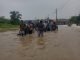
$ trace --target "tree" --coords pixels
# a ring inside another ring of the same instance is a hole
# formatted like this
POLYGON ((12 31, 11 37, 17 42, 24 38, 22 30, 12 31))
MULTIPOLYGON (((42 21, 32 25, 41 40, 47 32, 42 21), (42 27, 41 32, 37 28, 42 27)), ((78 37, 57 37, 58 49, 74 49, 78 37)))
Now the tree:
POLYGON ((10 12, 11 16, 10 14, 11 22, 11 24, 19 24, 20 22, 20 20, 22 16, 22 14, 21 14, 17 11, 12 11, 10 12))
POLYGON ((77 15, 77 25, 80 25, 80 13, 78 17, 77 15))
POLYGON ((72 16, 70 19, 70 23, 76 23, 77 21, 77 16, 72 16))
POLYGON ((72 16, 70 19, 70 23, 74 23, 78 25, 80 25, 80 14, 77 16, 72 16))
POLYGON ((10 20, 5 18, 6 17, 2 16, 0 18, 0 23, 10 23, 10 20))

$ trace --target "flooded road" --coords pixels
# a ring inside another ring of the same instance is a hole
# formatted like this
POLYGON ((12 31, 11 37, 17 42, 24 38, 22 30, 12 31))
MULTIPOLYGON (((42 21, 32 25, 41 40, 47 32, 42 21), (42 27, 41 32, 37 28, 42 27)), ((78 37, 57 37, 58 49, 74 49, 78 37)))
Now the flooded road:
POLYGON ((41 38, 37 37, 37 34, 35 33, 31 35, 28 35, 23 37, 17 36, 18 31, 14 31, 2 32, 0 34, 0 60, 80 60, 80 27, 72 26, 73 27, 61 26, 63 27, 59 27, 59 31, 57 32, 48 32, 43 35, 45 36, 41 38))

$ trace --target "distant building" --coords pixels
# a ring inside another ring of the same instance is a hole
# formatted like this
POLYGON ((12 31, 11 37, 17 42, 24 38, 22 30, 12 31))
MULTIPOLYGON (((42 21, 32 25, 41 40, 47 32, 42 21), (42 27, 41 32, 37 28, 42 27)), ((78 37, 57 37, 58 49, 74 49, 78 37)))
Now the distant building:
POLYGON ((69 19, 58 19, 58 24, 61 25, 65 25, 69 23, 69 19))
MULTIPOLYGON (((44 22, 46 21, 50 22, 48 21, 55 21, 56 23, 56 20, 55 19, 51 19, 48 17, 47 19, 43 19, 33 20, 25 20, 23 21, 27 24, 30 22, 35 23, 41 20, 44 22)), ((60 25, 65 25, 69 23, 69 19, 58 19, 57 24, 60 25)))

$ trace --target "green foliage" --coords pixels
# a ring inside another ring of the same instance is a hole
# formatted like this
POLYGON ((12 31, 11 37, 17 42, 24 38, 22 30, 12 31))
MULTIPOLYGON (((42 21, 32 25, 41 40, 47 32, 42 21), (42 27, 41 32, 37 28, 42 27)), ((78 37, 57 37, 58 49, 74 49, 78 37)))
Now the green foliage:
POLYGON ((11 24, 9 19, 6 19, 6 18, 2 16, 1 18, 0 16, 0 32, 3 31, 11 30, 15 30, 18 29, 19 25, 13 25, 11 24))
POLYGON ((17 11, 12 11, 10 12, 11 16, 10 14, 11 20, 11 24, 17 25, 15 24, 20 24, 20 20, 22 15, 17 11))
POLYGON ((80 15, 78 16, 72 16, 70 19, 70 23, 74 23, 78 25, 80 24, 80 15))
POLYGON ((76 23, 77 20, 77 16, 72 16, 70 19, 71 24, 72 23, 76 23))
POLYGON ((6 23, 0 23, 0 32, 8 31, 11 30, 9 31, 13 30, 17 30, 19 27, 19 25, 14 25, 6 23))
POLYGON ((0 17, 0 23, 10 23, 10 20, 5 18, 6 17, 0 17))
POLYGON ((20 22, 21 16, 22 16, 19 12, 15 11, 10 12, 11 16, 10 14, 11 19, 6 19, 4 16, 0 17, 0 31, 13 30, 18 29, 19 25, 18 25, 20 22))
POLYGON ((15 28, 19 25, 14 25, 6 23, 0 23, 0 28, 15 28))

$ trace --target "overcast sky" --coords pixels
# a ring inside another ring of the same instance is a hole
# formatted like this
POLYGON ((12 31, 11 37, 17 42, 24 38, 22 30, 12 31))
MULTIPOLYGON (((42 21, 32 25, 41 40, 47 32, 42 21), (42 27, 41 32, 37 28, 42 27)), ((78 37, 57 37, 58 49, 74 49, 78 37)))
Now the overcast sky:
POLYGON ((15 11, 19 11, 23 16, 22 15, 22 19, 34 19, 37 18, 35 19, 41 18, 45 18, 49 16, 50 18, 54 19, 55 17, 55 11, 57 7, 58 11, 58 18, 69 18, 70 16, 77 15, 80 13, 80 0, 0 0, 0 16, 4 16, 8 18, 9 18, 10 15, 9 12, 15 10, 15 11))

